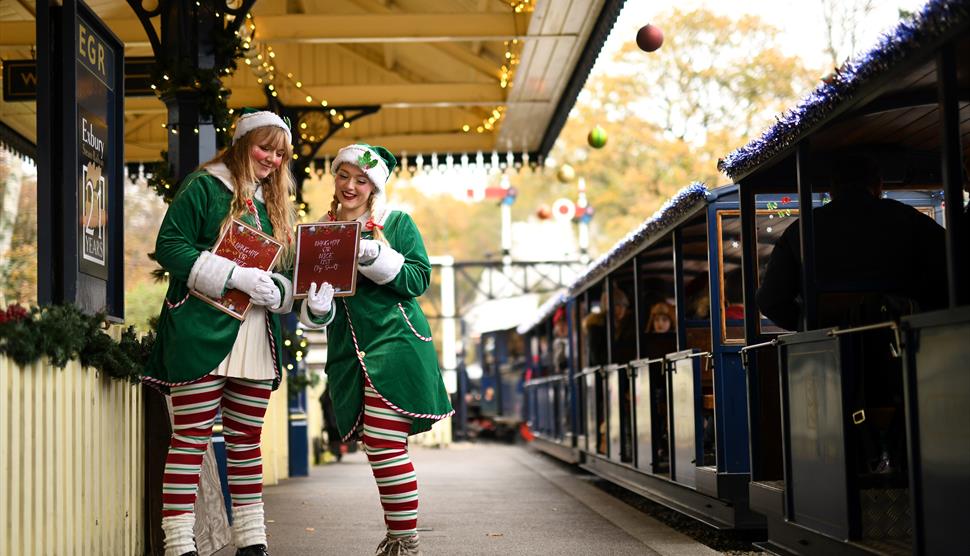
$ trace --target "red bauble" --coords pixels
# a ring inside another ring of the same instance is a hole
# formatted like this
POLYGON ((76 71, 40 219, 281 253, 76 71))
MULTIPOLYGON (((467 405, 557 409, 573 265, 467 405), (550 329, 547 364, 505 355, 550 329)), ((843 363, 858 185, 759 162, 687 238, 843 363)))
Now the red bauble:
POLYGON ((659 28, 648 23, 637 31, 636 42, 640 49, 647 52, 652 52, 660 48, 663 42, 663 33, 659 28))
POLYGON ((538 208, 536 212, 536 216, 541 220, 546 220, 552 217, 552 212, 548 206, 543 205, 538 208))

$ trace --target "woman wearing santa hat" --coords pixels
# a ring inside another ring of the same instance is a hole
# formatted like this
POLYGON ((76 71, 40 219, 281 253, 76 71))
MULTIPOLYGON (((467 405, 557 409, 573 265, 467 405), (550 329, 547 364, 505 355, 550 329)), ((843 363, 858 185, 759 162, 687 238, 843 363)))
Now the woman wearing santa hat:
POLYGON ((340 150, 330 166, 336 184, 328 220, 359 221, 364 225, 358 259, 359 278, 355 295, 335 302, 330 284, 313 285, 300 312, 300 321, 310 329, 328 328, 327 379, 333 399, 338 428, 345 440, 361 429, 363 445, 378 486, 387 532, 376 554, 419 555, 417 528, 418 491, 414 469, 407 451, 407 436, 429 430, 434 422, 454 414, 442 380, 429 324, 417 301, 430 285, 431 267, 419 230, 407 213, 389 208, 385 201, 386 184, 397 162, 386 148, 356 143, 340 150))
POLYGON ((195 555, 194 508, 202 463, 217 412, 221 407, 228 460, 228 484, 232 502, 233 534, 238 556, 262 556, 267 554, 262 495, 261 429, 270 394, 280 384, 281 338, 280 314, 291 312, 293 302, 291 281, 281 274, 241 266, 212 252, 212 248, 231 219, 237 219, 273 237, 285 247, 277 267, 288 270, 293 258, 292 230, 296 219, 290 199, 295 182, 285 162, 292 157, 290 125, 273 112, 245 110, 236 123, 232 145, 183 181, 162 222, 156 242, 156 258, 169 276, 169 286, 159 319, 157 339, 142 380, 171 394, 174 425, 164 473, 162 522, 166 556, 195 555), (192 290, 218 300, 231 288, 247 293, 252 304, 243 322, 188 293, 192 290))

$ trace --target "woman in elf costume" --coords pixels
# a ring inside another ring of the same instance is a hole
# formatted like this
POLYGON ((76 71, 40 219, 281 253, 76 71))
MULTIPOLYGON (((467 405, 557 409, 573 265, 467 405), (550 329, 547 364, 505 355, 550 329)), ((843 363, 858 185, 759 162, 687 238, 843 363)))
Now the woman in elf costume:
POLYGON ((333 302, 333 288, 325 282, 319 289, 312 283, 308 298, 300 310, 300 321, 312 330, 328 326, 328 352, 326 371, 341 436, 348 439, 362 424, 364 449, 377 482, 387 528, 386 538, 378 546, 377 554, 410 555, 419 554, 416 530, 418 499, 416 476, 407 451, 407 436, 429 430, 434 422, 454 414, 442 380, 429 325, 416 299, 429 288, 431 268, 421 235, 409 214, 388 208, 385 203, 385 185, 397 162, 387 149, 356 143, 340 150, 331 165, 336 187, 328 219, 344 221, 358 220, 364 224, 358 259, 358 281, 355 295, 333 302))
POLYGON ((210 438, 217 411, 221 406, 228 460, 229 487, 233 510, 233 534, 238 556, 267 555, 262 496, 261 428, 269 398, 280 382, 281 332, 279 314, 292 311, 292 283, 281 274, 241 266, 210 251, 232 217, 275 238, 285 247, 277 265, 288 269, 293 257, 292 231, 295 220, 290 196, 295 183, 286 163, 292 155, 291 132, 286 122, 271 111, 245 111, 236 124, 232 145, 185 179, 162 221, 156 244, 156 259, 169 274, 170 282, 158 324, 158 336, 143 380, 171 392, 174 417, 173 434, 164 470, 162 526, 165 534, 165 556, 196 555, 193 533, 195 503, 202 460, 210 438), (218 299, 230 288, 249 294, 253 305, 242 322, 188 293, 191 289, 218 299))

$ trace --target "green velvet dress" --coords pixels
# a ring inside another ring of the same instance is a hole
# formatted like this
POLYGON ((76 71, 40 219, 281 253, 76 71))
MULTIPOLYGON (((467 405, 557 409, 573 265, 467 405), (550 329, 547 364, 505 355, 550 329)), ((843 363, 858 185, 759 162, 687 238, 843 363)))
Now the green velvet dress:
MULTIPOLYGON (((328 349, 326 370, 340 434, 346 439, 351 436, 363 418, 363 387, 368 379, 384 400, 397 411, 413 418, 411 434, 427 431, 435 421, 448 417, 454 413, 439 370, 437 353, 432 340, 430 326, 416 299, 426 291, 430 283, 431 267, 420 233, 410 216, 400 211, 392 211, 385 220, 383 232, 388 244, 405 258, 398 274, 381 286, 359 272, 355 296, 334 299, 335 316, 328 328, 328 349)), ((364 238, 370 238, 372 234, 365 231, 364 238)))
MULTIPOLYGON (((232 194, 224 184, 204 169, 186 177, 184 184, 169 207, 160 227, 156 245, 156 259, 169 274, 169 285, 159 319, 156 340, 142 380, 165 390, 170 386, 196 381, 216 369, 231 351, 241 324, 237 319, 188 294, 187 280, 194 264, 202 251, 211 250, 220 234, 220 226, 230 209, 232 194)), ((274 390, 278 387, 281 375, 282 345, 280 316, 267 311, 275 371, 274 390)), ((272 235, 273 230, 265 205, 257 199, 254 203, 263 232, 272 235)), ((243 222, 256 227, 255 219, 250 213, 240 217, 243 222)))

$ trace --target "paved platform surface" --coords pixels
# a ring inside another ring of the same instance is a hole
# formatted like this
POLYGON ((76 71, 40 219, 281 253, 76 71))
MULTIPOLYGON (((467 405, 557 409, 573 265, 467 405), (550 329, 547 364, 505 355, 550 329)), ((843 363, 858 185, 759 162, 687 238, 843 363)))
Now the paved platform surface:
MULTIPOLYGON (((418 476, 420 497, 419 531, 425 556, 450 555, 712 555, 718 553, 677 532, 589 484, 581 470, 564 465, 528 447, 493 444, 457 444, 445 449, 412 448, 412 456, 418 476)), ((273 556, 319 555, 371 555, 384 534, 382 515, 372 475, 362 453, 346 455, 341 463, 313 467, 310 477, 289 479, 265 490, 270 551, 273 556)), ((227 547, 217 556, 230 556, 235 552, 227 547)))

